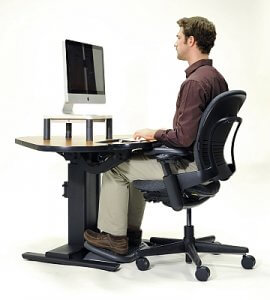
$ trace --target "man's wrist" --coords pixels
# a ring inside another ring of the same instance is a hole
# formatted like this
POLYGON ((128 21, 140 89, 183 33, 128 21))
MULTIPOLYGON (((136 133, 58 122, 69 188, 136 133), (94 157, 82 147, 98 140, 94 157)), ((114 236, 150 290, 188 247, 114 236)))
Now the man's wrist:
POLYGON ((156 131, 154 135, 154 139, 159 140, 161 139, 161 137, 165 130, 163 129, 160 129, 156 130, 156 131))

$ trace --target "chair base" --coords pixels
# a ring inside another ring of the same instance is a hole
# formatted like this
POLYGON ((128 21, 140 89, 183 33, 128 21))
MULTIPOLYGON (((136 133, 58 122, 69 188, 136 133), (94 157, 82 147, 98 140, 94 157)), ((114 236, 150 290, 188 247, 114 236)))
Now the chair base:
POLYGON ((245 255, 249 252, 249 248, 236 246, 221 244, 215 241, 215 236, 209 236, 201 238, 195 239, 194 236, 194 226, 185 226, 185 234, 184 239, 173 239, 153 237, 149 241, 155 245, 147 249, 139 250, 138 256, 149 256, 171 254, 182 253, 186 253, 186 262, 189 263, 194 262, 197 267, 201 266, 202 263, 199 257, 198 252, 210 253, 217 254, 234 254, 245 255))
POLYGON ((242 266, 247 269, 251 269, 255 264, 255 257, 245 255, 249 252, 249 248, 236 246, 222 244, 218 242, 215 242, 215 236, 208 236, 196 239, 195 240, 194 233, 194 227, 191 225, 186 225, 184 229, 185 234, 183 239, 170 239, 166 238, 152 237, 149 242, 155 244, 147 249, 142 249, 138 250, 137 256, 139 257, 136 262, 139 269, 143 271, 148 269, 150 265, 148 260, 144 257, 150 256, 181 253, 186 253, 186 263, 194 263, 197 268, 195 275, 197 279, 201 281, 205 281, 209 278, 210 274, 210 270, 206 267, 202 266, 202 262, 198 254, 199 252, 203 253, 222 254, 234 254, 243 255, 242 266))

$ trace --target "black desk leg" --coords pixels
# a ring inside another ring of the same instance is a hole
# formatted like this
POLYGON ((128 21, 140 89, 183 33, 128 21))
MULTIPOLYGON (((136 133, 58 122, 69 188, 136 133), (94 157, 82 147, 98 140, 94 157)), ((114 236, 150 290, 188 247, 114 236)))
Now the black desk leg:
POLYGON ((28 252, 23 254, 23 258, 36 261, 60 264, 82 266, 96 268, 111 271, 116 271, 120 265, 112 262, 100 262, 83 259, 88 252, 83 246, 84 242, 83 232, 87 228, 95 229, 97 221, 100 178, 100 175, 90 174, 82 170, 80 166, 76 163, 70 162, 68 168, 68 183, 65 184, 65 196, 68 197, 68 244, 64 245, 52 250, 48 251, 44 254, 34 253, 28 252))

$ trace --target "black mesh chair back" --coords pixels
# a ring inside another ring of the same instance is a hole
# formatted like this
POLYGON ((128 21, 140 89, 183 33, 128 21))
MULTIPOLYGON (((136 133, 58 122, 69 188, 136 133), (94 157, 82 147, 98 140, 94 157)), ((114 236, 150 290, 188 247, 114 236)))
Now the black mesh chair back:
POLYGON ((194 146, 194 158, 199 170, 204 170, 211 169, 216 176, 215 180, 227 180, 232 175, 235 170, 234 153, 234 143, 236 135, 242 120, 241 118, 237 117, 237 114, 245 100, 246 96, 246 92, 239 90, 234 90, 232 91, 228 91, 221 94, 214 98, 207 107, 203 114, 200 122, 196 140, 194 146), (224 147, 228 136, 234 122, 238 123, 233 136, 231 148, 232 164, 227 164, 224 157, 224 147))

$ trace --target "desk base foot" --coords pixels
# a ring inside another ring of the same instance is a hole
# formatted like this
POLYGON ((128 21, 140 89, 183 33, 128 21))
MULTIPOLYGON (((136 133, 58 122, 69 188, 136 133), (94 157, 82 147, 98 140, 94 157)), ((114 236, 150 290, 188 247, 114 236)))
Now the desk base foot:
POLYGON ((112 262, 108 262, 89 260, 84 260, 83 258, 85 254, 85 251, 82 251, 82 258, 77 251, 76 256, 68 259, 66 258, 52 257, 47 257, 45 254, 29 252, 23 253, 22 256, 23 258, 28 260, 42 262, 58 264, 65 265, 79 266, 93 268, 109 271, 116 271, 120 268, 120 264, 112 262))

